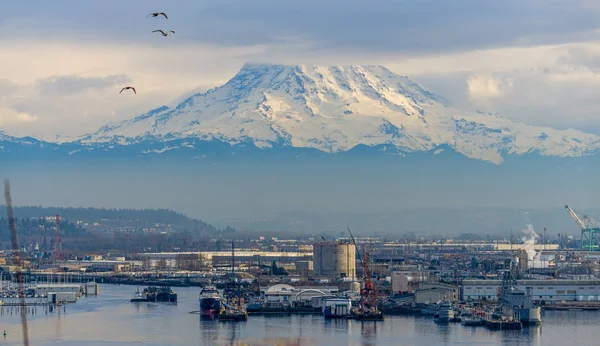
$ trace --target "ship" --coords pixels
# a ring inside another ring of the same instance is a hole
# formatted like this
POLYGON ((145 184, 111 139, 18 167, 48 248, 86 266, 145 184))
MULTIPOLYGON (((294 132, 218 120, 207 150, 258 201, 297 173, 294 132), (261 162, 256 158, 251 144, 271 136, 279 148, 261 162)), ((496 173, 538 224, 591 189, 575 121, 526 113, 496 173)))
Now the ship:
POLYGON ((470 313, 466 313, 468 314, 461 315, 461 324, 464 326, 481 326, 483 323, 483 319, 479 317, 475 316, 474 316, 470 313))
POLYGON ((177 303, 177 293, 173 292, 170 286, 162 286, 158 287, 154 286, 149 286, 148 288, 144 289, 143 294, 145 295, 148 302, 164 302, 177 303))
POLYGON ((438 308, 437 312, 434 316, 434 321, 438 323, 447 323, 454 319, 454 311, 451 304, 448 302, 441 302, 438 304, 438 308))
POLYGON ((134 296, 130 301, 131 302, 146 302, 148 301, 146 295, 142 292, 138 288, 135 293, 134 296))
POLYGON ((504 273, 503 279, 498 298, 500 310, 503 315, 510 316, 515 320, 519 321, 525 325, 533 325, 541 323, 541 308, 536 306, 534 304, 530 293, 518 288, 510 270, 509 270, 504 273))
POLYGON ((199 295, 200 313, 202 315, 210 315, 219 314, 221 309, 221 297, 218 291, 215 286, 208 285, 204 287, 201 291, 199 295))
POLYGON ((420 312, 422 315, 430 316, 434 316, 437 312, 437 304, 435 304, 427 302, 427 303, 424 304, 421 309, 420 312))

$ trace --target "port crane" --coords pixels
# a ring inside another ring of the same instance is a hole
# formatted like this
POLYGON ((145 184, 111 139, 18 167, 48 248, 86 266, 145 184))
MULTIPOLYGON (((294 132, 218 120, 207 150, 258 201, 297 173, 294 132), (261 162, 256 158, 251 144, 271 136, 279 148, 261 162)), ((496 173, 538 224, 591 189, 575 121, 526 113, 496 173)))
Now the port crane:
MULTIPOLYGON (((362 244, 362 255, 359 251, 359 257, 363 270, 363 286, 361 289, 360 313, 359 318, 371 318, 376 320, 383 319, 383 315, 377 310, 377 291, 374 283, 371 277, 371 272, 368 258, 364 244, 362 244)), ((348 231, 355 247, 358 249, 355 239, 348 226, 348 231)))
POLYGON ((600 241, 599 237, 600 229, 600 223, 594 219, 586 215, 575 212, 569 205, 565 205, 565 207, 569 213, 581 230, 580 248, 581 250, 594 251, 598 250, 600 246, 600 241))

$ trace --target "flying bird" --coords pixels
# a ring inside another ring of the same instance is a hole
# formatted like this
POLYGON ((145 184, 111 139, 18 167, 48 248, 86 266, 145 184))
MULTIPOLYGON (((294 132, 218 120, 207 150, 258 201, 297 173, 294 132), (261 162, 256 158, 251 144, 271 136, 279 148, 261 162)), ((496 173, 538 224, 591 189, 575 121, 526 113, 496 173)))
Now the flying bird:
POLYGON ((155 13, 151 13, 145 18, 147 18, 152 15, 154 17, 158 17, 156 16, 162 15, 167 19, 168 19, 167 15, 163 12, 157 12, 155 13))
POLYGON ((165 32, 162 30, 155 30, 151 32, 155 33, 153 32, 160 32, 164 37, 165 35, 165 37, 169 35, 169 33, 175 33, 175 31, 171 30, 167 32, 165 32))
POLYGON ((128 86, 123 88, 122 88, 120 92, 118 93, 120 94, 125 90, 129 90, 129 89, 133 90, 134 94, 138 94, 136 93, 136 89, 134 87, 128 86))

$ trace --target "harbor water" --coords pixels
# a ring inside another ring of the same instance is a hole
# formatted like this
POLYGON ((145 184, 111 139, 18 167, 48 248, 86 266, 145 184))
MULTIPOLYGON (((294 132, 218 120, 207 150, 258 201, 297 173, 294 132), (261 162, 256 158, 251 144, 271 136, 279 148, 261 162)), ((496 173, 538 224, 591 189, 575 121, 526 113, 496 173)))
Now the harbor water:
MULTIPOLYGON (((126 345, 133 344, 156 345, 384 345, 537 345, 596 344, 597 321, 600 317, 600 312, 588 311, 543 311, 543 325, 516 331, 491 331, 482 327, 466 327, 459 324, 435 324, 432 317, 387 316, 384 322, 363 322, 347 320, 326 320, 319 315, 271 316, 250 315, 247 322, 220 322, 201 319, 200 315, 190 312, 198 310, 198 299, 199 287, 173 288, 178 295, 178 304, 158 303, 131 303, 130 300, 137 287, 132 286, 100 285, 99 296, 81 297, 77 303, 64 306, 59 312, 48 313, 42 308, 28 314, 30 340, 32 345, 126 345)), ((7 330, 7 337, 0 336, 0 345, 22 345, 20 316, 14 307, 0 307, 0 330, 7 330)))

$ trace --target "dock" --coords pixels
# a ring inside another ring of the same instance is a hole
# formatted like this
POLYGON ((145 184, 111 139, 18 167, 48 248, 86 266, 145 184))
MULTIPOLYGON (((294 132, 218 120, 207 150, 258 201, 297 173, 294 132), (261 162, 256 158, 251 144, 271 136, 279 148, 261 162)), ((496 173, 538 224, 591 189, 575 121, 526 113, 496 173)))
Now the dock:
POLYGON ((484 319, 483 321, 483 325, 492 330, 521 330, 522 328, 522 323, 518 321, 509 321, 488 319, 484 319))
POLYGON ((243 321, 247 321, 248 314, 247 313, 239 312, 224 312, 219 315, 219 321, 224 322, 233 321, 231 322, 243 321))

